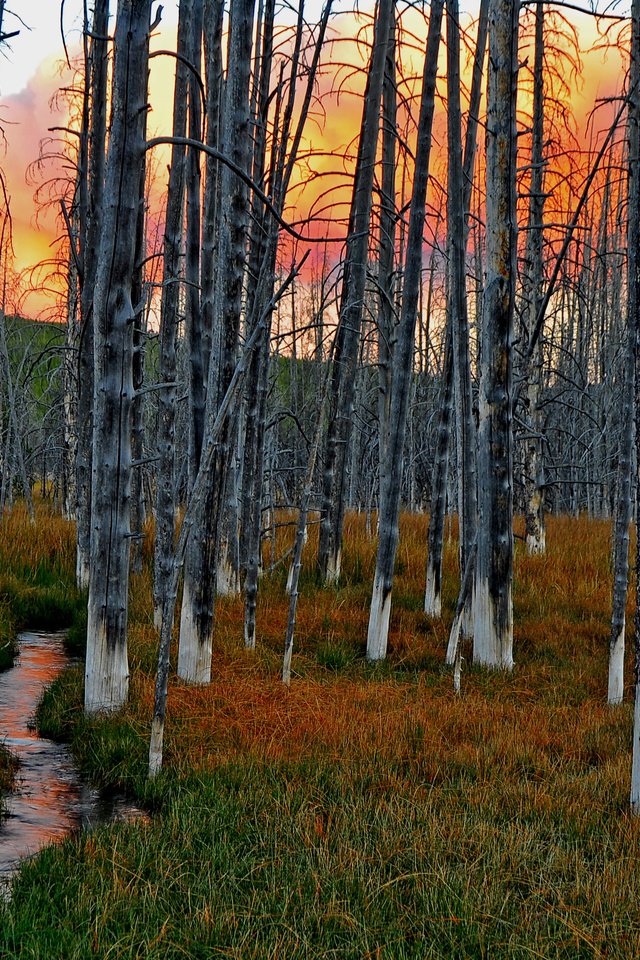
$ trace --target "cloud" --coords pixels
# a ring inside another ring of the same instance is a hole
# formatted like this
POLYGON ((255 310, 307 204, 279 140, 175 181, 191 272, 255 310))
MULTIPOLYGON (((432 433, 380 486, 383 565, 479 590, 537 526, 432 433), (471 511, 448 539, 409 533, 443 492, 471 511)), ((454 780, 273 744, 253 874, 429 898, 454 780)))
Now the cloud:
MULTIPOLYGON (((3 99, 0 110, 4 135, 4 154, 0 156, 0 167, 3 172, 9 198, 13 230, 14 268, 17 272, 25 271, 42 261, 56 256, 56 238, 60 236, 59 207, 54 197, 60 183, 73 177, 72 165, 58 156, 59 145, 55 140, 61 134, 48 132, 51 127, 65 127, 69 124, 68 110, 63 97, 57 94, 60 88, 73 80, 68 69, 61 73, 58 59, 51 57, 42 62, 23 90, 3 99), (41 152, 46 159, 34 166, 41 152)), ((51 302, 51 294, 34 293, 29 296, 24 310, 32 316, 51 302)))

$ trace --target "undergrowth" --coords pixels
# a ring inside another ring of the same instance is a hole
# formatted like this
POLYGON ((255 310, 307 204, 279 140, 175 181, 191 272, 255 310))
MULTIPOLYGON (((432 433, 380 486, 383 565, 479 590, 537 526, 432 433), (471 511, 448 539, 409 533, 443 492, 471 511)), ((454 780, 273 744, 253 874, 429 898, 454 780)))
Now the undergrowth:
POLYGON ((18 651, 16 637, 19 631, 26 628, 52 631, 69 627, 81 616, 82 600, 75 586, 74 571, 75 538, 71 525, 55 514, 47 504, 39 500, 35 524, 31 522, 24 507, 19 506, 3 516, 0 522, 0 671, 12 666, 18 651))
MULTIPOLYGON (((426 517, 404 517, 388 661, 371 667, 363 658, 375 542, 367 537, 363 518, 348 516, 343 574, 336 589, 321 588, 312 570, 317 528, 306 546, 291 689, 281 687, 279 671, 288 605, 282 568, 262 579, 258 613, 258 650, 251 656, 242 647, 242 599, 219 598, 212 685, 193 689, 171 679, 164 771, 152 784, 145 777, 156 643, 150 600, 150 543, 145 544, 145 572, 134 579, 131 595, 131 699, 122 715, 100 720, 83 719, 80 670, 67 671, 46 693, 37 718, 43 733, 70 742, 82 768, 102 785, 120 786, 157 812, 150 824, 113 825, 49 848, 22 869, 9 904, 0 907, 0 956, 38 958, 329 958, 520 960, 526 958, 627 960, 640 955, 640 824, 628 815, 631 728, 630 671, 626 705, 613 711, 605 705, 610 602, 609 524, 561 518, 549 521, 547 556, 531 558, 516 550, 514 673, 508 675, 475 670, 466 645, 461 697, 455 697, 443 659, 456 592, 456 530, 444 553, 444 619, 432 622, 422 612, 426 517)), ((273 555, 290 547, 293 531, 284 526, 273 555)))

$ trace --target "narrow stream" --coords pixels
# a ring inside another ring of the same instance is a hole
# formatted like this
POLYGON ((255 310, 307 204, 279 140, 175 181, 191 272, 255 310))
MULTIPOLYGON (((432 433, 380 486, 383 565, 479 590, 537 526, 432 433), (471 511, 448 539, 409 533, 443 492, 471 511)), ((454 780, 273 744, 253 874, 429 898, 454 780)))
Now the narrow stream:
POLYGON ((75 767, 69 750, 66 746, 42 738, 29 726, 43 690, 70 662, 63 649, 62 634, 27 632, 20 635, 20 656, 12 668, 0 674, 0 741, 20 760, 15 791, 7 799, 7 816, 0 821, 0 887, 6 886, 24 858, 34 854, 46 844, 60 839, 75 830, 118 819, 148 818, 146 814, 122 796, 103 796, 83 780, 75 767))

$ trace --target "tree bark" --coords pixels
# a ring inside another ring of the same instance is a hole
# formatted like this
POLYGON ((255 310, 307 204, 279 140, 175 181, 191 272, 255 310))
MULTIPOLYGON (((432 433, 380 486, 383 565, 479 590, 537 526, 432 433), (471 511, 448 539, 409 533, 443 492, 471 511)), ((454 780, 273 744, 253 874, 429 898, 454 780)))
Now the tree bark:
MULTIPOLYGON (((175 532, 176 501, 175 474, 175 444, 177 363, 176 358, 179 311, 185 168, 185 147, 174 143, 172 147, 165 219, 162 290, 160 314, 159 381, 168 385, 158 393, 158 417, 156 523, 153 597, 155 626, 160 631, 164 596, 167 591, 171 574, 175 532)), ((183 59, 177 59, 173 106, 173 137, 184 137, 186 132, 187 76, 188 69, 183 59)), ((177 49, 180 58, 187 58, 190 21, 189 0, 180 0, 177 49)))
POLYGON ((379 298, 377 339, 378 343, 379 394, 378 403, 380 473, 383 468, 388 440, 392 377, 392 361, 396 319, 395 287, 396 207, 396 166, 397 112, 395 12, 393 9, 389 35, 383 89, 382 172, 380 211, 380 227, 378 276, 379 298))
MULTIPOLYGON (((640 82, 640 0, 632 0, 632 25, 631 58, 629 89, 629 126, 630 138, 629 161, 629 221, 635 221, 637 227, 640 222, 640 82)), ((634 642, 634 708, 632 762, 630 800, 631 813, 636 816, 640 815, 640 576, 636 577, 635 637, 634 642)), ((634 289, 633 304, 634 311, 630 318, 629 327, 633 334, 635 349, 635 428, 636 450, 640 450, 640 377, 636 376, 640 353, 640 259, 636 245, 632 259, 634 271, 630 276, 630 286, 634 289)), ((636 571, 640 571, 640 537, 636 539, 636 571)), ((640 472, 636 471, 636 503, 640 502, 640 472)), ((627 254, 631 258, 631 249, 627 254)))
MULTIPOLYGON (((632 471, 634 455, 634 399, 636 392, 638 338, 640 333, 640 93, 638 89, 640 82, 640 2, 634 0, 632 15, 632 31, 629 82, 628 132, 627 287, 627 323, 620 419, 622 430, 619 443, 615 517, 613 536, 613 596, 608 677, 608 703, 614 705, 623 701, 624 688, 625 627, 629 572, 630 527, 633 509, 632 486, 632 471)), ((636 404, 635 417, 637 422, 640 408, 636 404)))
MULTIPOLYGON (((460 97, 460 54, 459 17, 457 0, 447 0, 447 66, 448 164, 447 220, 449 263, 449 281, 448 296, 453 348, 455 381, 457 401, 459 538, 460 574, 463 581, 470 551, 476 539, 477 513, 476 469, 476 430, 473 415, 471 371, 466 284, 467 221, 465 216, 460 97)), ((470 582, 466 603, 466 620, 470 624, 473 610, 473 583, 470 582)))
POLYGON ((90 88, 86 150, 80 152, 86 159, 87 169, 79 171, 80 179, 86 178, 86 221, 80 224, 80 256, 82 267, 80 282, 80 317, 81 323, 78 345, 78 409, 81 413, 79 418, 76 456, 77 542, 76 579, 80 589, 87 589, 89 584, 91 528, 94 374, 94 315, 93 311, 98 253, 101 235, 103 193, 104 189, 108 67, 108 28, 109 6, 108 0, 95 0, 92 24, 91 54, 86 66, 85 82, 90 88))
POLYGON ((331 386, 329 420, 324 459, 321 516, 318 562, 321 575, 326 582, 336 583, 340 573, 342 532, 345 506, 345 488, 347 457, 352 430, 356 371, 359 350, 366 280, 372 196, 384 70, 394 0, 380 0, 376 19, 374 39, 365 93, 359 143, 350 213, 340 308, 340 316, 331 386))
MULTIPOLYGON (((452 339, 451 322, 448 322, 445 337, 445 357, 443 367, 443 384, 439 418, 437 448, 433 471, 430 518, 429 523, 426 583, 424 608, 426 614, 438 618, 441 614, 441 591, 443 538, 448 470, 450 434, 453 398, 452 339)), ((469 219, 477 142, 477 133, 487 32, 488 0, 481 0, 478 24, 465 142, 462 184, 465 240, 464 247, 465 256, 468 241, 469 219)), ((476 327, 480 322, 480 316, 476 313, 476 327)), ((473 584, 470 591, 473 596, 473 584)))
POLYGON ((379 538, 367 639, 367 659, 380 660, 386 656, 395 560, 399 534, 398 526, 402 477, 402 464, 407 416, 414 364, 416 320, 422 267, 422 240, 430 156, 438 56, 444 0, 432 0, 424 67, 413 186, 410 208, 406 259, 401 314, 393 361, 392 394, 387 452, 382 478, 379 517, 379 538))
POLYGON ((489 62, 487 102, 486 161, 486 275, 481 343, 478 449, 479 516, 475 606, 474 662, 494 668, 513 669, 513 619, 512 600, 513 547, 512 430, 512 361, 511 354, 516 266, 516 165, 515 100, 517 69, 518 6, 514 0, 489 0, 489 62))
MULTIPOLYGON (((544 170, 544 100, 543 77, 544 45, 544 7, 539 3, 535 13, 535 30, 531 170, 525 282, 524 287, 526 324, 525 342, 534 326, 543 295, 543 284, 544 170)), ((527 431, 524 454, 525 530, 527 554, 544 554, 546 547, 544 511, 544 468, 540 409, 542 382, 542 338, 540 337, 530 361, 521 373, 526 382, 526 411, 527 431)))
POLYGON ((119 0, 114 44, 115 56, 112 102, 112 116, 93 311, 95 380, 92 491, 92 525, 85 680, 85 713, 117 710, 126 702, 128 687, 127 626, 130 542, 131 428, 133 324, 135 320, 132 290, 135 272, 136 232, 140 204, 145 200, 139 193, 145 159, 145 124, 151 0, 119 0))
MULTIPOLYGON (((206 683, 210 681, 214 608, 216 589, 216 566, 231 429, 227 419, 220 435, 208 482, 201 522, 196 525, 185 560, 184 581, 178 661, 178 676, 193 683, 206 683)), ((205 424, 205 436, 231 380, 236 363, 246 257, 246 233, 248 218, 247 187, 225 164, 221 176, 221 201, 214 323, 220 327, 219 356, 212 355, 209 362, 205 424)), ((234 0, 231 5, 223 129, 224 152, 244 171, 249 170, 249 96, 254 0, 234 0)))

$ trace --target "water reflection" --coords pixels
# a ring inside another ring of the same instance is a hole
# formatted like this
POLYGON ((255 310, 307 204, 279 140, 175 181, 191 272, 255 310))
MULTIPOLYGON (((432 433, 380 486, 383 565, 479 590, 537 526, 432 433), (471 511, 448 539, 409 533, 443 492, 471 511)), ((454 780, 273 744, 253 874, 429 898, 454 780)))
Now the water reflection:
POLYGON ((35 853, 47 843, 60 839, 75 829, 118 818, 128 819, 145 814, 122 797, 101 795, 80 778, 67 747, 39 737, 28 725, 45 686, 53 680, 69 662, 63 649, 62 634, 49 634, 30 632, 20 635, 20 656, 14 667, 0 675, 0 739, 19 759, 17 788, 7 799, 8 814, 0 824, 0 883, 7 880, 15 871, 20 860, 35 853))

